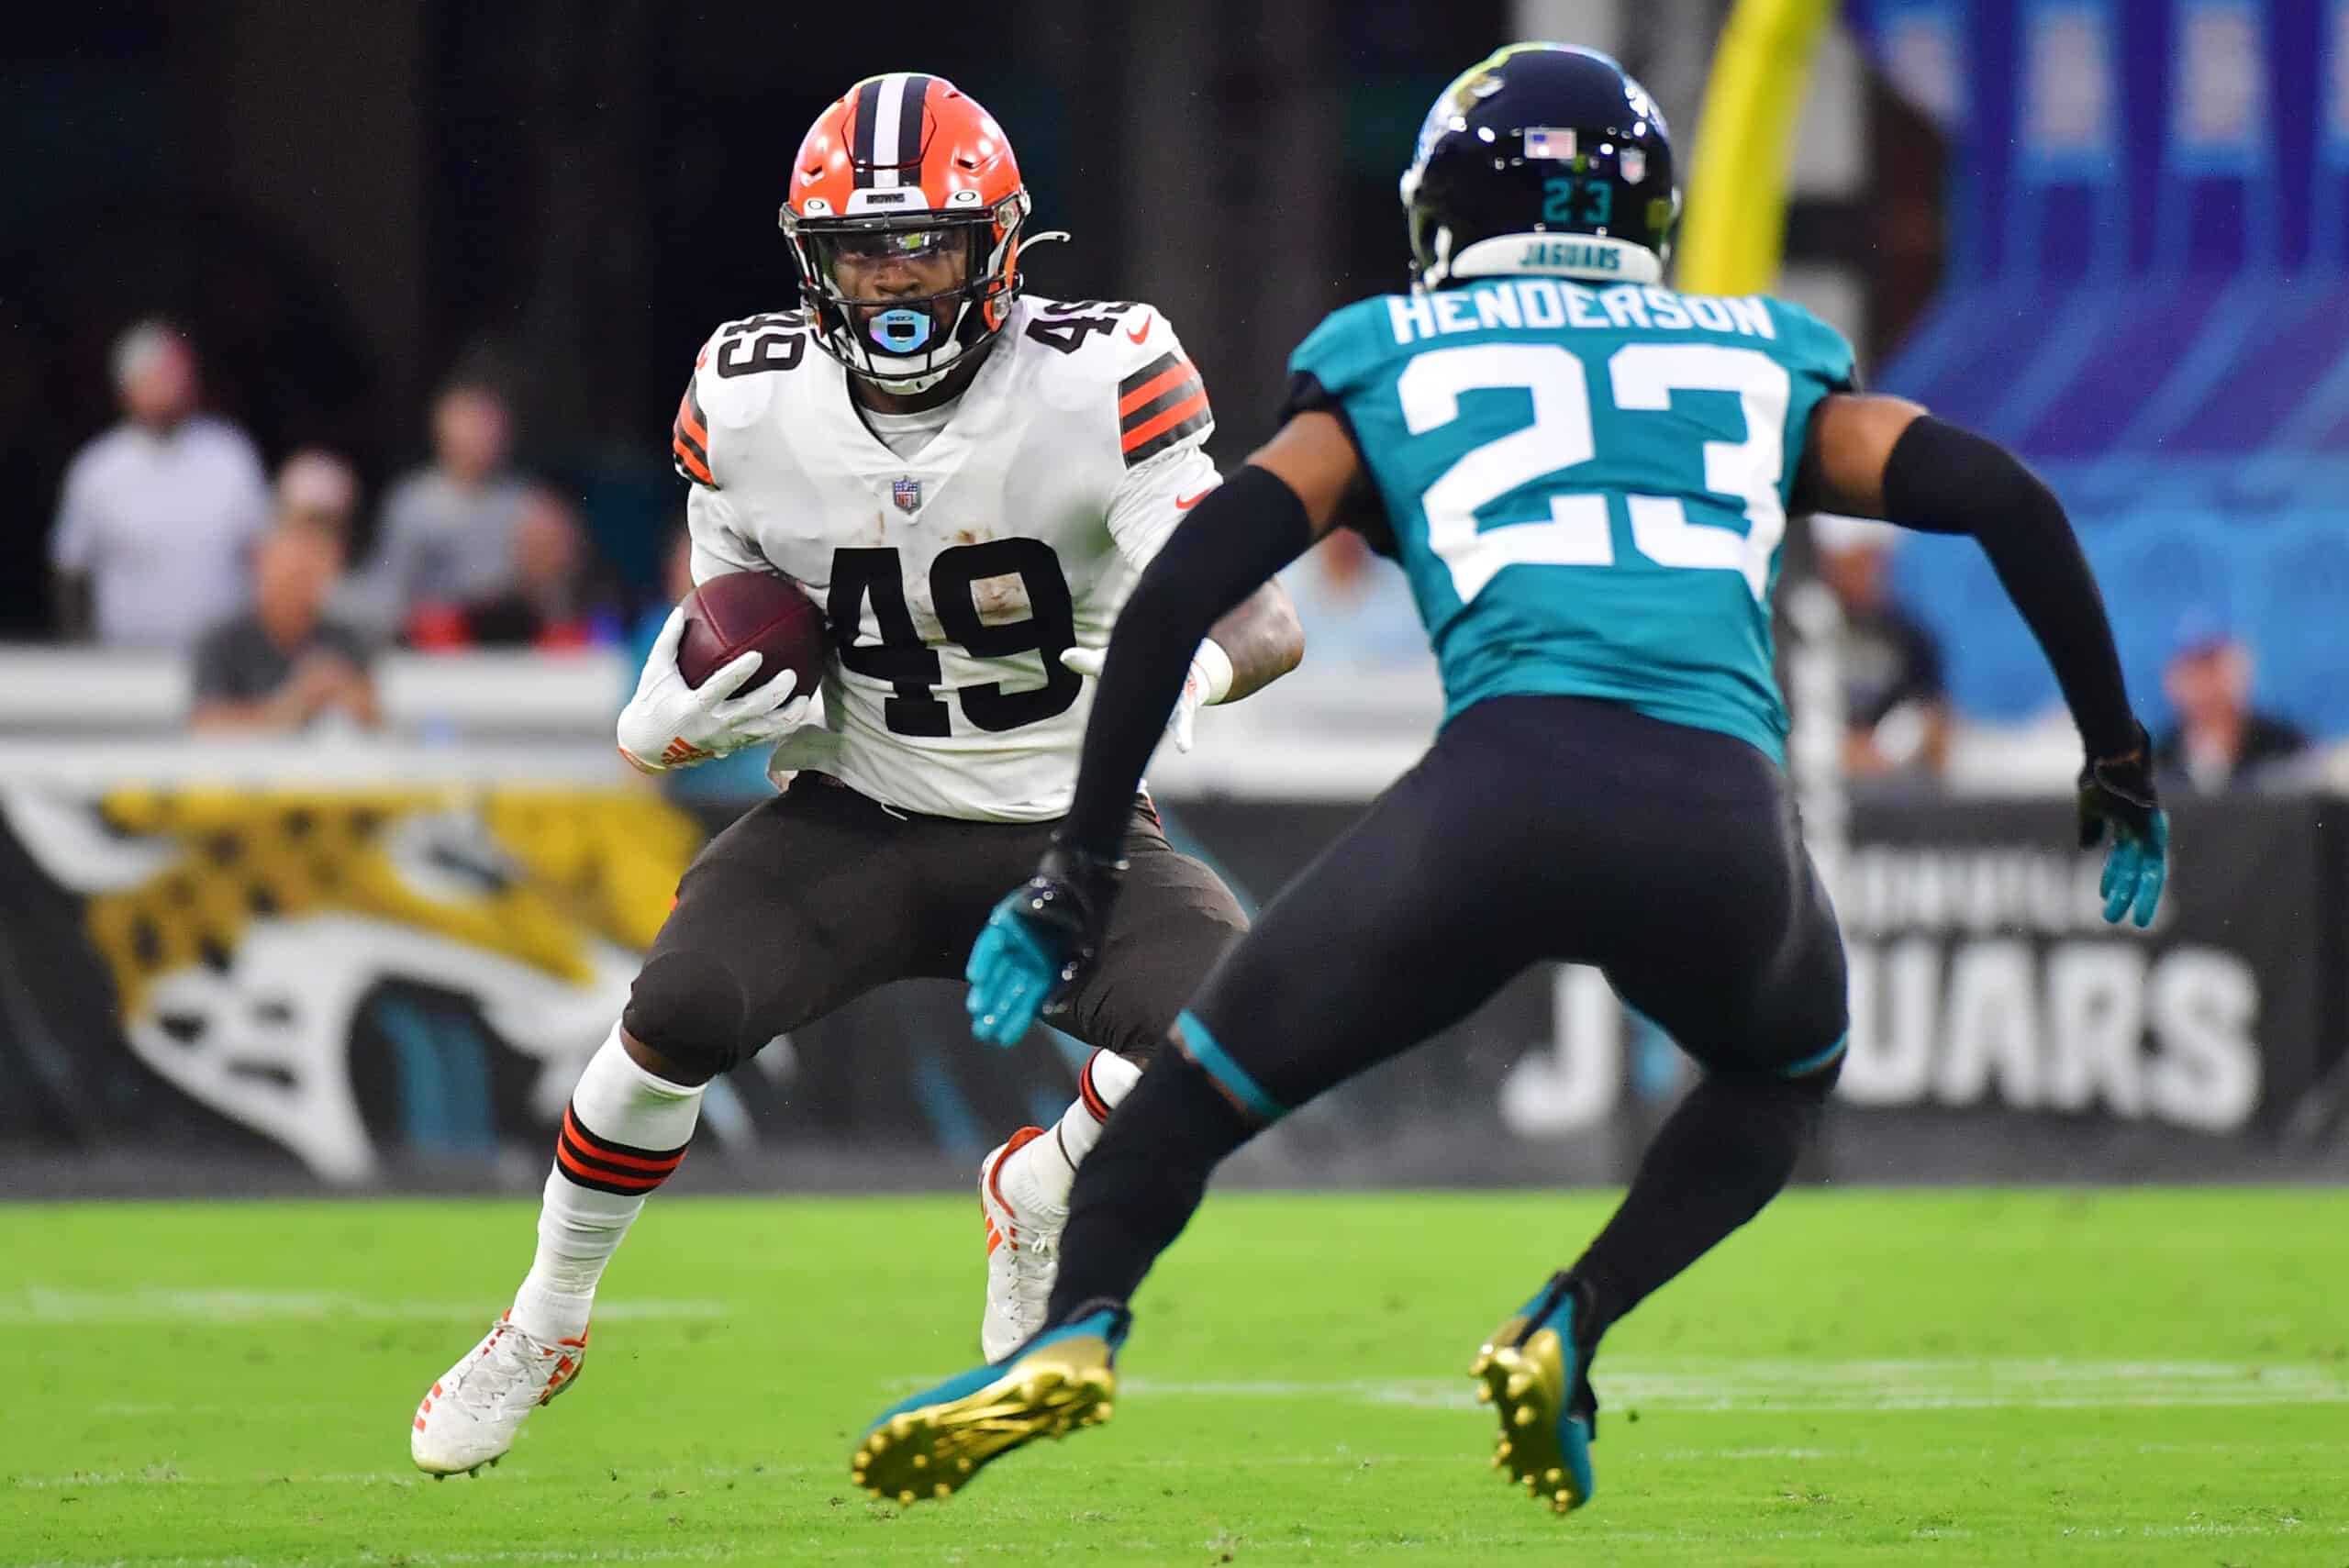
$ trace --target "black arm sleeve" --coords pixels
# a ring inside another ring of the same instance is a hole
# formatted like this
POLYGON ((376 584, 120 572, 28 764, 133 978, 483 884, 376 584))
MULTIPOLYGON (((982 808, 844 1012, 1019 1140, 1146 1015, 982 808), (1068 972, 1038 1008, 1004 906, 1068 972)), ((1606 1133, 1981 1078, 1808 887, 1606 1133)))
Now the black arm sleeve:
MULTIPOLYGON (((1400 557, 1391 521, 1370 477, 1370 468, 1364 461, 1340 502, 1333 525, 1353 528, 1363 537, 1374 552, 1394 561, 1400 557)), ((1317 376, 1307 371, 1294 373, 1275 421, 1282 427, 1299 415, 1310 412, 1328 413, 1339 422, 1360 459, 1363 446, 1342 399, 1329 392, 1317 376)))
POLYGON ((2000 445, 1926 415, 1909 425, 1885 462, 1883 491, 1887 519, 1921 531, 1972 535, 1987 553, 2003 586, 2043 650, 2091 758, 2119 758, 2140 743, 2104 604, 2063 506, 2048 487, 2000 445))
POLYGON ((1116 858, 1122 844, 1140 778, 1182 691, 1192 655, 1213 624, 1310 546, 1313 533, 1303 503, 1285 482, 1264 469, 1245 465, 1194 508, 1146 570, 1118 618, 1085 734, 1074 802, 1058 837, 1072 847, 1103 858, 1116 858))

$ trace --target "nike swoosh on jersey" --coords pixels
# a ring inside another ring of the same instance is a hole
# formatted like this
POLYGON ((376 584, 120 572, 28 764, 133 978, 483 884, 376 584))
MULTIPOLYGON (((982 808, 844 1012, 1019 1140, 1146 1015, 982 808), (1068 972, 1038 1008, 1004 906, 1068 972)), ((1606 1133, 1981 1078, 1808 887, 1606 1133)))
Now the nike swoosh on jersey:
POLYGON ((1174 503, 1177 509, 1186 510, 1189 509, 1197 505, 1214 490, 1216 486, 1209 486, 1187 497, 1177 496, 1174 503))
POLYGON ((1146 339, 1154 321, 1154 316, 1147 313, 1143 322, 1138 329, 1128 330, 1126 335, 1132 343, 1141 344, 1146 339))

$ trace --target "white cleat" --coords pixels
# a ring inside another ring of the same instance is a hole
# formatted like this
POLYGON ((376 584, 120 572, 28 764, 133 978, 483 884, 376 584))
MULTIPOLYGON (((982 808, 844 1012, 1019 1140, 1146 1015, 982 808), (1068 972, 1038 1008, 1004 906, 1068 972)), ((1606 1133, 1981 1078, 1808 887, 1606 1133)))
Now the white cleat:
POLYGON ((1058 1268, 1057 1247, 1067 1214, 1045 1209, 1023 1190, 1019 1165, 1005 1169, 1013 1155, 1044 1133, 1044 1129, 1023 1128, 983 1160, 978 1188, 987 1232, 987 1286, 981 1334, 983 1354, 989 1362, 998 1362, 1045 1326, 1049 1300, 1058 1268))
POLYGON ((584 1362, 588 1335, 551 1344, 538 1340, 509 1323, 508 1315, 502 1317, 475 1348, 433 1385, 416 1411, 410 1440, 412 1459, 420 1471, 438 1476, 475 1472, 485 1465, 494 1465, 508 1451, 529 1413, 572 1385, 584 1362))

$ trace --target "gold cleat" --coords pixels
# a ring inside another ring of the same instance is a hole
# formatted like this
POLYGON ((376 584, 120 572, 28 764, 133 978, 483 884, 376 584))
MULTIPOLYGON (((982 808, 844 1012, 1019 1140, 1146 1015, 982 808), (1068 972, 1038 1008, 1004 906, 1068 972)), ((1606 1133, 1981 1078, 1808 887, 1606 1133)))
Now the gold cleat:
POLYGON ((1116 1380, 1109 1344, 1097 1335, 1077 1334, 1044 1344, 1008 1366, 999 1376, 969 1393, 896 1412, 869 1430, 852 1460, 852 1480, 876 1497, 904 1504, 952 1496, 992 1460, 1039 1439, 1062 1437, 1074 1429, 1099 1425, 1110 1418, 1116 1380))
POLYGON ((1567 1350, 1555 1329, 1544 1326, 1530 1333, 1525 1317, 1509 1318, 1481 1346, 1470 1372, 1481 1383, 1476 1398, 1494 1407, 1500 1422, 1492 1464, 1511 1483, 1521 1483, 1529 1496, 1562 1515, 1588 1500, 1587 1423, 1567 1414, 1567 1350))

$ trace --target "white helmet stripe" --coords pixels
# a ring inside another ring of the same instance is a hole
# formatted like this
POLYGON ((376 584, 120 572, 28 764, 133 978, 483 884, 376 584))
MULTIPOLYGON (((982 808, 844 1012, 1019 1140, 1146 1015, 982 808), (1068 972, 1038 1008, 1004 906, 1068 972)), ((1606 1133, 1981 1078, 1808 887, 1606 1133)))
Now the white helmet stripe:
POLYGON ((895 165, 898 156, 905 83, 909 73, 885 74, 873 84, 871 101, 874 117, 874 189, 892 189, 900 185, 900 171, 895 165))

